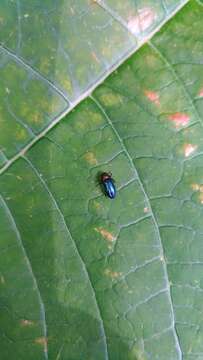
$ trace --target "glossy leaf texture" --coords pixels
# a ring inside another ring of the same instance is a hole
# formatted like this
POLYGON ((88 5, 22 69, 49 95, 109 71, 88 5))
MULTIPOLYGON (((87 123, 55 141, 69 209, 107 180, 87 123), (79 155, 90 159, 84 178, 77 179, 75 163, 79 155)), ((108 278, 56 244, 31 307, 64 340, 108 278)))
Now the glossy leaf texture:
POLYGON ((134 51, 154 32, 188 1, 186 0, 159 0, 155 3, 150 0, 126 0, 124 5, 122 0, 116 1, 74 0, 15 0, 0 0, 0 101, 1 105, 0 112, 0 167, 6 167, 19 156, 20 151, 24 151, 35 142, 51 127, 56 123, 90 91, 120 63, 134 51))
POLYGON ((15 355, 15 359, 101 360, 201 360, 203 356, 203 254, 202 250, 203 238, 203 135, 202 123, 203 101, 202 43, 203 17, 201 2, 191 1, 147 44, 129 59, 87 98, 1 175, 0 182, 1 255, 0 268, 0 339, 2 359, 9 360, 15 355), (98 181, 100 172, 112 172, 118 193, 114 200, 105 197, 98 181))

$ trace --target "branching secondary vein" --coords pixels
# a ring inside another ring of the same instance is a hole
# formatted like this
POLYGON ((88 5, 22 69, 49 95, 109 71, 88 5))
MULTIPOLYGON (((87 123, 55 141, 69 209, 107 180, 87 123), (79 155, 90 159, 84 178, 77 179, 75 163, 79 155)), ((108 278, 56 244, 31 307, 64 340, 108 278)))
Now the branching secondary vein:
POLYGON ((166 285, 166 286, 168 290, 167 292, 170 305, 171 309, 172 324, 176 346, 178 357, 179 355, 179 360, 183 359, 182 358, 182 353, 175 325, 175 317, 170 289, 170 283, 168 277, 166 261, 164 255, 163 247, 159 229, 159 227, 152 209, 151 205, 150 200, 147 194, 140 178, 134 163, 122 139, 119 134, 110 118, 103 107, 97 99, 93 96, 91 96, 91 98, 105 118, 111 127, 126 154, 127 158, 128 158, 132 168, 134 169, 135 175, 135 176, 138 180, 141 189, 143 193, 149 208, 151 215, 156 230, 158 241, 159 239, 160 252, 160 256, 163 260, 163 266, 166 285))
MULTIPOLYGON (((32 268, 31 263, 29 259, 26 251, 19 231, 17 227, 16 223, 10 210, 6 202, 0 194, 0 200, 2 203, 6 213, 8 217, 9 218, 14 231, 15 231, 17 240, 20 247, 23 253, 29 272, 30 273, 37 292, 40 308, 40 313, 43 326, 43 330, 44 338, 47 339, 47 330, 46 317, 45 308, 38 284, 32 268)), ((45 360, 48 360, 48 351, 47 346, 48 345, 44 346, 44 352, 45 360)), ((44 343, 47 344, 47 341, 44 343)))
POLYGON ((40 180, 47 193, 48 193, 56 208, 60 215, 65 228, 72 242, 79 259, 82 265, 84 273, 88 279, 93 295, 97 309, 98 315, 100 319, 105 347, 105 359, 107 360, 109 359, 108 355, 107 340, 103 321, 98 302, 97 300, 95 291, 92 283, 86 266, 80 254, 75 242, 69 229, 67 225, 67 223, 61 210, 56 200, 53 195, 48 186, 41 176, 40 175, 37 169, 34 165, 27 157, 23 157, 25 161, 29 164, 33 171, 40 180))

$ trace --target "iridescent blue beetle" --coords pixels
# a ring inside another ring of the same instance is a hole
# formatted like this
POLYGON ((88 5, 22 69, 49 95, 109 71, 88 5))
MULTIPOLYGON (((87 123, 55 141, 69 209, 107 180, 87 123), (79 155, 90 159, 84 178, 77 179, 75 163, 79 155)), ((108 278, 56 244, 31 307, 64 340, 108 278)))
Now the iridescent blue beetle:
POLYGON ((115 184, 115 180, 112 178, 112 174, 110 173, 103 172, 101 175, 100 179, 106 196, 107 196, 111 199, 114 199, 116 195, 116 188, 114 182, 115 184))

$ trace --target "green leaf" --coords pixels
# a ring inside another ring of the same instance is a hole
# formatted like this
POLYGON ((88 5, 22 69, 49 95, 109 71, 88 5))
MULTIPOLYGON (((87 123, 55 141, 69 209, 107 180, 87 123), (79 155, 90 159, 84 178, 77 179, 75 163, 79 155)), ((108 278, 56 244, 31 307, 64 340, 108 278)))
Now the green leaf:
POLYGON ((83 92, 116 62, 130 51, 136 48, 136 44, 145 36, 147 36, 165 21, 180 6, 186 2, 182 0, 156 1, 156 5, 152 0, 147 2, 140 0, 127 0, 124 5, 122 1, 109 0, 105 1, 81 0, 75 2, 71 0, 43 1, 37 0, 33 1, 19 0, 15 2, 6 0, 2 0, 0 5, 1 17, 1 26, 0 40, 2 44, 13 51, 17 56, 21 57, 45 77, 54 83, 66 93, 69 99, 75 98, 83 92))
POLYGON ((0 269, 0 327, 1 359, 10 360, 15 353, 15 359, 114 360, 201 360, 203 356, 203 328, 202 324, 203 298, 203 225, 202 221, 203 209, 202 125, 203 87, 202 62, 203 44, 202 40, 203 24, 202 4, 191 0, 157 35, 130 58, 86 99, 1 174, 0 182, 1 256, 0 269), (98 182, 99 174, 103 171, 111 171, 116 181, 117 196, 113 201, 105 197, 98 182))
POLYGON ((131 0, 126 0, 123 7, 123 1, 68 0, 64 1, 60 0, 35 0, 31 1, 23 0, 0 0, 0 76, 1 80, 0 95, 0 121, 1 126, 0 139, 0 167, 4 169, 19 157, 20 153, 25 151, 52 127, 83 98, 117 66, 133 52, 183 5, 188 1, 184 0, 156 1, 156 5, 151 1, 140 0, 135 2, 131 0))

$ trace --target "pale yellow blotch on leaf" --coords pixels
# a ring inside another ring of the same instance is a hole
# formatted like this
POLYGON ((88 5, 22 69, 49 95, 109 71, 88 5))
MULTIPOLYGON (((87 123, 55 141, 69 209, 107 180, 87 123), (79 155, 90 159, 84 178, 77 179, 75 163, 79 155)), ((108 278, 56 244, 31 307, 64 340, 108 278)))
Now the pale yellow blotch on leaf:
POLYGON ((21 176, 17 175, 16 178, 21 181, 23 178, 21 176))
POLYGON ((201 204, 203 204, 203 193, 201 191, 199 197, 201 204))
POLYGON ((150 53, 148 54, 146 54, 145 59, 145 61, 146 65, 147 65, 152 68, 157 66, 157 61, 158 61, 156 56, 154 54, 150 53))
POLYGON ((140 344, 134 345, 131 350, 129 356, 129 360, 147 360, 147 358, 144 353, 144 344, 142 340, 141 339, 140 344))
POLYGON ((95 208, 97 209, 95 210, 101 210, 102 208, 102 206, 99 202, 95 201, 94 200, 94 204, 93 202, 95 208))
POLYGON ((16 139, 21 140, 23 140, 27 138, 27 133, 25 129, 21 129, 19 130, 18 130, 16 135, 16 139))
POLYGON ((97 165, 98 163, 98 162, 94 154, 95 153, 89 152, 87 152, 84 156, 85 160, 91 165, 97 165))
POLYGON ((89 5, 98 5, 98 4, 97 0, 89 0, 89 5))
POLYGON ((114 242, 116 239, 116 237, 111 233, 107 230, 103 228, 94 228, 94 230, 101 234, 106 240, 110 242, 114 242))
POLYGON ((200 185, 196 183, 195 183, 191 184, 191 186, 192 190, 197 191, 200 189, 200 185))
POLYGON ((81 129, 82 130, 86 128, 86 125, 84 121, 77 121, 76 125, 78 129, 81 129))
POLYGON ((147 213, 151 210, 147 207, 145 207, 143 211, 145 212, 143 213, 147 213))
POLYGON ((51 64, 50 63, 49 58, 47 58, 43 60, 40 65, 40 70, 43 74, 44 71, 46 74, 49 70, 51 64))
POLYGON ((21 113, 21 117, 28 118, 30 117, 30 107, 25 103, 21 103, 21 110, 20 108, 21 113))
POLYGON ((196 183, 195 183, 191 184, 191 186, 192 190, 197 191, 199 191, 199 199, 201 204, 203 204, 203 185, 200 185, 196 183))
POLYGON ((184 153, 185 157, 189 157, 190 155, 196 151, 197 147, 197 145, 187 144, 185 144, 184 147, 184 153))
POLYGON ((100 96, 100 101, 106 105, 107 106, 112 106, 117 105, 122 103, 122 98, 119 94, 109 93, 108 94, 104 94, 100 96))
POLYGON ((48 339, 45 337, 41 337, 37 338, 34 340, 36 344, 38 344, 42 346, 43 346, 45 352, 47 352, 47 347, 48 339))
POLYGON ((50 109, 51 112, 54 113, 57 111, 58 111, 58 109, 59 105, 58 100, 57 98, 53 98, 53 101, 52 99, 51 104, 49 103, 47 103, 45 110, 46 108, 50 109))
POLYGON ((35 112, 33 112, 30 117, 32 123, 34 123, 38 124, 42 119, 41 115, 37 112, 33 113, 35 112))
POLYGON ((118 272, 112 271, 109 269, 105 269, 104 274, 109 277, 113 279, 115 279, 121 276, 122 276, 122 272, 118 272))
POLYGON ((63 78, 62 77, 61 81, 58 82, 60 82, 62 87, 67 91, 71 93, 73 89, 72 90, 72 85, 71 81, 66 78, 67 76, 63 78))
POLYGON ((2 276, 1 274, 0 279, 1 284, 5 284, 5 279, 3 275, 2 276))
POLYGON ((52 106, 53 102, 52 100, 50 104, 50 99, 46 99, 42 98, 41 99, 38 103, 41 108, 46 111, 47 109, 49 109, 47 110, 52 109, 52 106))
POLYGON ((21 326, 25 327, 34 325, 34 322, 30 320, 26 319, 22 319, 20 322, 21 326))
POLYGON ((97 112, 89 111, 87 113, 88 118, 92 119, 91 120, 91 123, 97 124, 98 125, 103 123, 104 122, 103 117, 102 115, 97 112))
MULTIPOLYGON (((112 51, 110 46, 108 47, 103 48, 101 52, 102 54, 106 59, 110 58, 111 60, 112 56, 112 51)), ((107 42, 107 39, 106 40, 107 42)))

